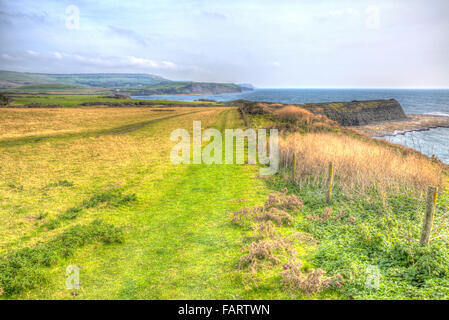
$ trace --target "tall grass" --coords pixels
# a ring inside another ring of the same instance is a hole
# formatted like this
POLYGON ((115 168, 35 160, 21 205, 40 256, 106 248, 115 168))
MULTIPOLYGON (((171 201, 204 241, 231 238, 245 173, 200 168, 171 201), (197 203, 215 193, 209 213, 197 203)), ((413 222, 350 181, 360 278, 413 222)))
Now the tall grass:
POLYGON ((293 121, 296 120, 300 120, 307 123, 311 123, 313 118, 315 117, 315 115, 309 111, 301 108, 290 105, 277 110, 273 113, 278 117, 283 120, 289 120, 293 121))
POLYGON ((297 154, 296 179, 301 182, 310 181, 318 183, 324 180, 327 174, 328 164, 332 160, 336 169, 336 177, 339 185, 345 192, 365 191, 370 188, 374 188, 379 191, 386 192, 395 190, 422 191, 429 185, 440 185, 442 178, 442 167, 417 154, 405 154, 393 148, 367 140, 366 141, 349 136, 330 133, 308 133, 303 135, 295 134, 288 136, 280 141, 280 161, 285 166, 291 166, 294 152, 297 154))

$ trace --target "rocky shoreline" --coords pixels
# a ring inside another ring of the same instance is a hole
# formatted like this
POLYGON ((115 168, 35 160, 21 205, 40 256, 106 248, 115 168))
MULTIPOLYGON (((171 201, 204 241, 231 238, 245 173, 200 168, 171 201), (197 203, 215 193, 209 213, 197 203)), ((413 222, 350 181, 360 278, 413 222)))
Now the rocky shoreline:
POLYGON ((422 114, 418 115, 408 115, 406 119, 400 120, 386 121, 360 126, 351 127, 357 131, 373 137, 381 137, 398 135, 413 131, 425 131, 436 128, 445 127, 449 127, 449 116, 429 115, 422 114))

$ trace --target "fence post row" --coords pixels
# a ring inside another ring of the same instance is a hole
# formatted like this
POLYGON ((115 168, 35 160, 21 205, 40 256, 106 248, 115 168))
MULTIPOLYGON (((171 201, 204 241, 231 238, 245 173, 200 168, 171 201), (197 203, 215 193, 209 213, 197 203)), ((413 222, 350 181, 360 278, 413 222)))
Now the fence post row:
MULTIPOLYGON (((429 243, 431 234, 436 207, 438 190, 436 187, 429 186, 428 188, 426 210, 425 215, 423 220, 423 224, 421 233, 420 244, 421 246, 425 246, 429 243)), ((334 181, 334 166, 332 162, 329 162, 328 175, 328 189, 327 193, 326 202, 330 202, 332 198, 332 193, 334 181)), ((293 181, 295 181, 295 174, 297 159, 296 153, 293 153, 292 173, 293 181)))
POLYGON ((428 188, 427 201, 426 210, 423 222, 420 243, 421 246, 426 246, 429 242, 432 229, 433 225, 433 221, 436 207, 437 197, 437 188, 431 186, 428 188))

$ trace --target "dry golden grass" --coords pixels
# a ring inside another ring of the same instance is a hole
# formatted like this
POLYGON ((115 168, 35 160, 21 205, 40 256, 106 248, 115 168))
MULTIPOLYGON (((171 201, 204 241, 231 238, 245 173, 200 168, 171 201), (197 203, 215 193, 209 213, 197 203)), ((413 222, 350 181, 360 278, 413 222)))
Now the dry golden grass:
POLYGON ((310 124, 315 115, 309 111, 305 110, 305 109, 290 105, 289 105, 275 111, 274 114, 283 120, 300 120, 308 124, 310 124))
POLYGON ((292 105, 288 105, 282 108, 269 109, 268 112, 270 112, 276 117, 283 121, 289 121, 294 123, 298 126, 302 126, 307 128, 307 131, 319 131, 323 129, 328 129, 336 126, 337 124, 333 121, 322 115, 315 114, 303 108, 292 105))
POLYGON ((25 108, 5 108, 0 111, 0 139, 4 139, 19 138, 33 136, 45 136, 57 134, 64 134, 77 133, 92 130, 96 130, 107 129, 138 122, 161 118, 177 114, 200 110, 200 108, 171 108, 164 112, 160 112, 161 109, 141 108, 90 108, 41 108, 37 109, 25 108))
POLYGON ((399 150, 386 145, 377 144, 373 141, 359 139, 345 135, 341 135, 330 133, 309 133, 304 135, 296 134, 291 135, 280 141, 280 157, 281 165, 291 166, 293 154, 297 154, 296 178, 300 181, 312 181, 317 182, 327 175, 328 163, 333 161, 335 168, 338 185, 348 191, 363 191, 371 187, 384 191, 405 189, 423 191, 430 185, 440 185, 442 181, 442 168, 428 159, 415 153, 402 154, 399 150))

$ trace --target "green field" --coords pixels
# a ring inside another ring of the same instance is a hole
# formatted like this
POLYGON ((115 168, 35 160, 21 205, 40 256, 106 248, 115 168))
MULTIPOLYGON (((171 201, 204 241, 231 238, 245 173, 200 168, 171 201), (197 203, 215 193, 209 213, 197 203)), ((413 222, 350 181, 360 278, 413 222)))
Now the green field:
POLYGON ((13 94, 7 94, 15 101, 9 106, 14 107, 18 107, 33 103, 40 103, 50 105, 59 105, 63 107, 76 107, 83 103, 89 102, 90 103, 97 103, 100 107, 104 102, 115 103, 130 102, 134 103, 143 102, 152 104, 155 106, 176 103, 177 105, 190 106, 195 106, 207 104, 215 104, 217 103, 195 101, 197 102, 182 101, 150 100, 138 100, 107 98, 108 95, 92 94, 88 95, 84 94, 19 94, 15 95, 13 94))
MULTIPOLYGON (((424 207, 421 200, 413 201, 399 192, 383 198, 376 190, 352 194, 336 181, 333 202, 325 203, 325 187, 319 180, 291 179, 289 167, 272 177, 261 177, 256 165, 173 165, 168 157, 175 142, 168 140, 173 129, 182 128, 192 131, 192 121, 201 120, 203 128, 240 128, 244 126, 237 109, 223 106, 207 107, 190 103, 164 108, 137 108, 75 107, 83 101, 104 101, 98 96, 56 96, 14 97, 16 105, 44 100, 71 108, 0 108, 0 257, 0 299, 361 299, 380 298, 409 299, 448 298, 448 250, 445 238, 433 241, 427 249, 416 246, 424 207), (263 205, 271 193, 281 195, 284 189, 302 200, 303 207, 282 211, 286 219, 276 223, 276 217, 257 223, 250 219, 241 223, 234 223, 232 212, 263 205), (338 286, 320 286, 305 290, 289 287, 282 267, 293 256, 302 263, 300 275, 311 275, 316 268, 325 269, 327 278, 342 275, 344 282, 338 286), (288 250, 276 249, 267 255, 253 256, 254 270, 246 262, 251 244, 287 243, 288 250), (72 264, 80 268, 80 289, 66 289, 66 268, 72 264), (381 272, 380 288, 374 290, 366 287, 367 267, 377 265, 381 272), (275 226, 269 233, 262 232, 272 221, 275 226)), ((444 222, 444 213, 449 210, 448 198, 442 195, 438 201, 437 223, 444 222)), ((249 116, 253 127, 261 127, 268 123, 259 116, 249 116)), ((440 234, 445 235, 448 228, 441 227, 440 234)))
MULTIPOLYGON (((263 275, 260 284, 255 286, 247 271, 236 269, 241 253, 240 249, 253 232, 231 225, 229 213, 242 207, 263 203, 270 190, 262 180, 256 178, 258 169, 253 166, 228 165, 224 166, 172 165, 168 158, 171 144, 168 139, 171 130, 178 127, 191 128, 193 120, 202 120, 204 125, 225 128, 240 126, 241 122, 236 109, 200 109, 175 119, 161 119, 137 130, 117 135, 97 132, 103 124, 97 123, 95 135, 58 137, 19 145, 2 147, 2 163, 10 163, 2 169, 1 202, 1 253, 10 256, 24 247, 35 247, 39 242, 48 243, 73 225, 86 225, 97 218, 121 228, 124 234, 122 244, 91 243, 79 248, 68 258, 59 256, 50 267, 33 265, 43 274, 42 279, 28 287, 26 282, 12 286, 17 293, 2 296, 8 298, 92 299, 97 298, 149 299, 204 298, 297 298, 283 291, 276 271, 263 275), (124 195, 134 194, 137 200, 119 205, 106 202, 87 208, 80 204, 98 194, 113 194, 119 189, 124 195), (65 270, 68 265, 80 265, 82 284, 78 296, 73 297, 71 291, 65 289, 65 270), (58 218, 70 209, 79 207, 83 210, 80 215, 70 219, 58 218)), ((25 266, 22 271, 31 272, 25 266)), ((103 114, 109 110, 99 109, 103 114)))

